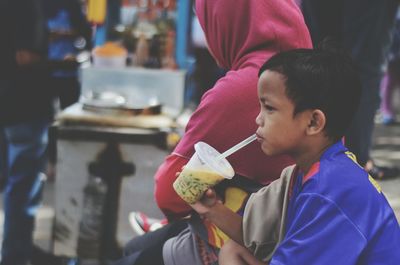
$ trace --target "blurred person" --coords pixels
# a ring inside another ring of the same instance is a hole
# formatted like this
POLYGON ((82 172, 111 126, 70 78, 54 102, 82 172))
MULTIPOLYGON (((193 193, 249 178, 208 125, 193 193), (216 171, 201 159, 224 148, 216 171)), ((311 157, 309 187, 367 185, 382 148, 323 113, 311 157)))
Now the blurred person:
POLYGON ((360 71, 362 86, 362 96, 358 111, 345 137, 346 146, 355 154, 359 163, 376 179, 383 179, 399 175, 399 170, 394 167, 383 167, 375 164, 370 156, 375 115, 380 103, 379 87, 382 76, 382 67, 390 42, 390 35, 399 1, 392 0, 302 0, 301 7, 314 44, 318 43, 327 36, 335 39, 350 52, 360 71))
MULTIPOLYGON (((217 252, 227 239, 226 235, 209 222, 204 222, 192 210, 190 206, 179 197, 173 189, 172 184, 176 178, 176 174, 189 160, 194 153, 194 144, 200 141, 204 141, 220 151, 226 150, 255 132, 257 126, 252 122, 258 113, 257 78, 258 69, 266 59, 280 51, 303 47, 308 48, 312 46, 309 34, 299 9, 293 1, 285 0, 260 1, 256 0, 237 0, 233 2, 229 0, 196 0, 196 13, 205 34, 209 50, 219 66, 228 71, 224 77, 218 80, 214 86, 204 94, 198 107, 191 117, 183 137, 175 149, 165 160, 156 173, 155 197, 159 207, 171 223, 162 228, 133 239, 125 248, 125 257, 115 263, 119 265, 146 264, 217 264, 217 252), (189 216, 189 219, 181 219, 189 216)), ((217 188, 218 192, 225 204, 236 212, 241 214, 249 194, 278 178, 283 168, 293 162, 288 156, 265 156, 255 142, 228 157, 236 173, 235 177, 229 181, 223 181, 217 188)))
POLYGON ((34 221, 41 195, 43 181, 41 174, 45 160, 45 154, 48 138, 48 127, 53 116, 52 95, 48 88, 49 72, 45 63, 47 52, 47 34, 42 2, 38 0, 0 0, 0 32, 3 37, 0 42, 0 126, 1 148, 6 156, 4 168, 7 180, 4 192, 4 216, 3 239, 0 265, 27 265, 32 252, 34 221))
MULTIPOLYGON (((79 64, 77 61, 77 57, 83 50, 90 49, 92 43, 91 39, 92 35, 91 28, 82 10, 82 3, 78 0, 43 0, 44 14, 46 18, 46 22, 48 34, 48 51, 47 58, 51 72, 50 80, 48 83, 49 89, 53 94, 56 101, 57 110, 62 110, 78 101, 81 93, 81 85, 78 76, 78 70, 79 64)), ((55 142, 50 142, 48 148, 48 154, 49 162, 47 166, 46 172, 49 182, 55 179, 56 166, 55 151, 55 142)))
POLYGON ((65 69, 53 69, 52 76, 50 85, 59 99, 60 108, 63 109, 78 101, 81 92, 80 83, 78 79, 78 63, 76 63, 76 56, 80 50, 91 48, 91 27, 86 18, 82 10, 82 3, 78 0, 45 0, 45 13, 47 20, 47 24, 49 35, 48 59, 59 63, 65 69))
POLYGON ((395 26, 392 33, 392 42, 388 56, 388 63, 386 71, 381 83, 381 100, 380 111, 382 118, 383 124, 388 125, 394 124, 396 121, 396 117, 395 110, 393 104, 393 97, 395 89, 399 89, 400 85, 400 10, 399 8, 396 17, 395 26))

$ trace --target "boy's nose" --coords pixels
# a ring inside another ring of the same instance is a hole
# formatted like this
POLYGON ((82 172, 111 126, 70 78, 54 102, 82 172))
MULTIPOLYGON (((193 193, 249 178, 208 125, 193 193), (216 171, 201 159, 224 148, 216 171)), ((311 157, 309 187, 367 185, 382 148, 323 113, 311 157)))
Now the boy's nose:
POLYGON ((261 111, 257 116, 255 120, 255 121, 258 126, 262 126, 261 111))

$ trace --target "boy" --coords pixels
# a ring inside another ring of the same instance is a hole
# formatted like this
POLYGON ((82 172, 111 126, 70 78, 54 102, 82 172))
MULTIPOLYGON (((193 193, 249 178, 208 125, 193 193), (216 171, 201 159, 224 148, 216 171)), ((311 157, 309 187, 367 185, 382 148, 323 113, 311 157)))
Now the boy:
POLYGON ((350 58, 342 53, 323 49, 298 49, 280 53, 272 57, 260 68, 258 88, 261 110, 256 119, 258 140, 264 153, 268 155, 288 154, 296 161, 296 167, 285 170, 281 179, 253 195, 246 206, 244 218, 234 214, 217 201, 213 190, 208 190, 202 201, 191 205, 200 215, 214 223, 224 231, 232 240, 221 249, 219 264, 266 264, 259 260, 269 261, 266 252, 258 250, 270 244, 267 234, 262 242, 250 237, 257 231, 270 229, 261 225, 266 222, 281 229, 281 237, 273 235, 272 239, 278 238, 279 244, 273 254, 269 264, 391 264, 396 265, 400 264, 400 228, 393 212, 375 181, 357 164, 353 155, 349 153, 340 141, 349 125, 356 110, 361 90, 357 72, 350 58), (282 208, 282 220, 266 220, 274 208, 282 208), (283 199, 272 206, 270 200, 275 198, 273 194, 279 194, 283 199))

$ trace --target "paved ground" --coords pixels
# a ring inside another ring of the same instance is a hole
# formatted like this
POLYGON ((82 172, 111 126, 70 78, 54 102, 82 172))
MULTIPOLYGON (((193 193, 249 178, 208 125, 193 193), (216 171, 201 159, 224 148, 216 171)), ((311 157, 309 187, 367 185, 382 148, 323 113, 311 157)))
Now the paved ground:
MULTIPOLYGON (((382 164, 395 165, 400 167, 400 124, 395 124, 397 125, 390 126, 377 125, 375 130, 374 145, 372 155, 376 162, 382 164)), ((396 178, 379 182, 383 190, 391 205, 394 209, 398 220, 400 221, 400 177, 396 178)))
MULTIPOLYGON (((155 217, 162 217, 161 213, 157 208, 153 200, 149 199, 153 191, 153 182, 151 174, 148 176, 135 176, 124 180, 121 197, 123 197, 119 215, 118 228, 118 240, 122 245, 135 235, 128 222, 128 215, 131 210, 135 210, 144 211, 148 214, 155 217), (146 199, 134 195, 138 193, 138 189, 141 194, 148 194, 146 199)), ((389 127, 378 124, 375 131, 374 144, 372 155, 377 162, 400 166, 400 123, 389 127)), ((35 233, 35 240, 38 245, 44 249, 50 250, 52 246, 52 236, 51 232, 54 213, 53 204, 54 206, 54 183, 47 183, 45 188, 44 197, 44 202, 37 217, 37 225, 35 233)), ((400 177, 391 180, 379 181, 379 182, 390 203, 395 210, 397 218, 400 222, 400 177)), ((0 209, 0 224, 2 223, 3 214, 0 209)), ((153 163, 151 166, 155 171, 157 165, 153 163)), ((0 226, 0 234, 2 232, 0 226)))

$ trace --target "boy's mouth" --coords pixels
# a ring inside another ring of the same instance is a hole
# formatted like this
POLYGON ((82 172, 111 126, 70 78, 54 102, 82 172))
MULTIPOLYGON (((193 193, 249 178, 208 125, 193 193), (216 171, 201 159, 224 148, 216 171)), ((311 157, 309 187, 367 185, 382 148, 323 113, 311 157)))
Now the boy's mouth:
POLYGON ((262 136, 261 137, 259 133, 256 133, 257 140, 258 142, 262 142, 264 139, 262 136))

